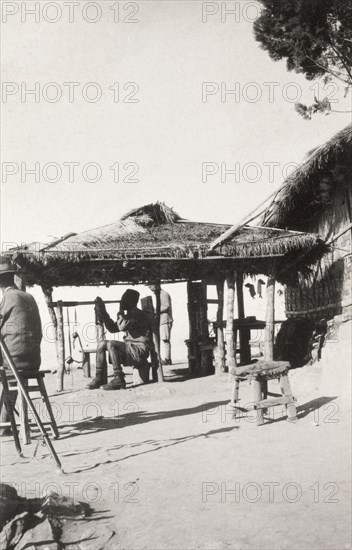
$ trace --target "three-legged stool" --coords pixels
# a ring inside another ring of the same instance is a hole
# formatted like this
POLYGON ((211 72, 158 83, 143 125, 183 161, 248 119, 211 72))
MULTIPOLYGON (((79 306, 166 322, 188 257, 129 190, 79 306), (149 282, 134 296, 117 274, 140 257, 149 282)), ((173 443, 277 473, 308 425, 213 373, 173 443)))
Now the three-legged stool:
MULTIPOLYGON (((11 396, 11 393, 18 393, 18 399, 20 436, 23 443, 28 445, 31 441, 30 434, 30 428, 37 425, 29 421, 27 404, 20 390, 18 389, 16 380, 12 378, 7 378, 4 368, 0 368, 0 374, 2 385, 2 393, 0 399, 0 410, 5 405, 8 412, 11 422, 1 423, 0 427, 11 426, 17 449, 17 442, 18 436, 16 422, 14 418, 14 400, 11 396)), ((48 422, 42 422, 44 426, 50 426, 55 439, 59 437, 59 433, 56 422, 45 386, 44 381, 45 374, 51 371, 22 371, 19 373, 29 395, 34 392, 39 392, 43 403, 45 404, 49 418, 48 422), (35 384, 31 384, 34 380, 35 384)))
POLYGON ((254 392, 252 409, 257 410, 257 425, 262 425, 264 422, 264 410, 279 405, 285 405, 289 422, 294 422, 297 420, 296 413, 296 400, 293 396, 288 376, 288 371, 290 367, 290 363, 285 361, 270 361, 260 360, 256 363, 237 368, 236 371, 232 393, 231 404, 235 409, 235 415, 239 400, 239 389, 241 381, 248 380, 253 383, 253 392, 254 392), (268 399, 268 395, 278 395, 268 392, 268 380, 278 379, 282 395, 268 399))

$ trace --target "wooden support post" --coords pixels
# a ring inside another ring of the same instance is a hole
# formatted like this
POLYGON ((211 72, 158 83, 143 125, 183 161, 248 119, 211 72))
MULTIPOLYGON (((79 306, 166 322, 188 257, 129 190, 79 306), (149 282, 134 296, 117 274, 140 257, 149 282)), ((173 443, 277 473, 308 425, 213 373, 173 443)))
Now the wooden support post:
POLYGON ((274 357, 274 331, 275 323, 274 325, 275 317, 275 279, 273 275, 268 276, 267 284, 266 297, 267 301, 266 306, 266 322, 265 333, 264 356, 264 360, 268 361, 272 361, 274 357))
POLYGON ((199 343, 201 362, 200 368, 202 377, 214 373, 213 360, 213 347, 209 339, 209 331, 207 309, 207 281, 202 281, 199 288, 200 292, 199 301, 200 312, 199 310, 200 320, 200 339, 199 343))
MULTIPOLYGON (((157 383, 158 379, 158 375, 159 361, 158 356, 156 352, 156 348, 155 321, 155 309, 154 309, 152 296, 148 296, 141 299, 141 308, 148 316, 150 325, 150 329, 153 339, 153 345, 150 350, 151 366, 152 381, 157 383)), ((149 375, 150 367, 144 367, 144 366, 139 369, 135 367, 133 370, 133 385, 138 385, 142 383, 149 383, 149 375), (145 375, 143 377, 142 371, 145 375)))
POLYGON ((54 328, 56 334, 57 328, 57 318, 56 316, 54 307, 51 305, 52 301, 52 290, 51 288, 43 287, 42 285, 42 290, 44 295, 45 301, 48 307, 48 311, 54 328))
MULTIPOLYGON (((249 342, 250 338, 250 329, 245 327, 239 328, 239 332, 240 361, 242 365, 250 363, 251 357, 250 346, 249 342)), ((237 299, 238 319, 244 319, 245 317, 244 305, 243 288, 243 271, 236 272, 236 289, 237 299)))
POLYGON ((189 337, 191 340, 194 336, 194 330, 195 332, 193 318, 192 312, 193 314, 193 309, 192 282, 188 280, 187 285, 187 305, 189 324, 189 337))
POLYGON ((194 290, 192 281, 187 281, 187 305, 189 325, 189 338, 186 342, 188 350, 188 363, 189 371, 191 375, 196 375, 198 366, 197 365, 196 348, 195 344, 196 332, 195 322, 194 307, 194 290))
POLYGON ((236 366, 236 354, 234 338, 233 322, 234 318, 234 303, 235 285, 235 281, 234 274, 232 274, 227 277, 227 311, 226 334, 227 362, 229 373, 231 380, 235 374, 236 366))
POLYGON ((160 312, 161 308, 160 293, 160 284, 157 284, 155 292, 156 302, 155 326, 155 349, 157 356, 158 368, 157 372, 158 382, 164 382, 163 370, 162 365, 160 351, 160 312))
MULTIPOLYGON (((58 367, 58 373, 61 372, 62 364, 64 369, 65 354, 62 355, 62 351, 61 347, 59 343, 59 339, 58 332, 59 332, 58 325, 58 319, 54 307, 50 304, 52 304, 52 288, 49 288, 42 286, 42 289, 47 306, 48 310, 55 333, 55 338, 56 352, 58 367)), ((62 379, 60 373, 60 383, 59 381, 59 377, 58 375, 57 391, 62 391, 63 387, 63 375, 64 371, 62 369, 62 379), (59 389, 61 386, 61 390, 59 389)))
POLYGON ((217 307, 216 336, 217 344, 214 351, 215 363, 215 370, 216 374, 220 374, 225 372, 225 348, 224 335, 223 324, 224 302, 224 280, 217 283, 216 288, 217 286, 218 308, 217 307))
POLYGON ((237 302, 238 318, 242 320, 245 316, 244 307, 243 286, 243 273, 244 272, 240 271, 236 273, 236 286, 237 302))
POLYGON ((62 301, 57 301, 57 341, 59 358, 60 358, 58 371, 57 374, 57 392, 63 391, 64 387, 65 358, 65 349, 64 326, 63 309, 62 305, 62 301))

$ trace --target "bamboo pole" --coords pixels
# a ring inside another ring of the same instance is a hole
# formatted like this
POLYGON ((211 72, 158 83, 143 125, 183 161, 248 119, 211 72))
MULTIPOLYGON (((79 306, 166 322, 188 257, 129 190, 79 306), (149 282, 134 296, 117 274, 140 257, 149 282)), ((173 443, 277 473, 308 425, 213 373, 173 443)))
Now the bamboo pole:
POLYGON ((350 223, 350 224, 343 228, 340 232, 335 235, 334 235, 325 243, 328 245, 335 241, 345 233, 351 229, 352 229, 352 223, 350 223))
POLYGON ((160 312, 161 308, 160 291, 160 284, 157 284, 155 292, 156 302, 155 328, 155 349, 157 356, 158 367, 157 374, 158 382, 164 382, 164 378, 162 365, 160 351, 160 312))
POLYGON ((59 365, 57 375, 57 392, 63 391, 64 387, 65 360, 65 348, 64 325, 63 310, 62 301, 57 301, 57 341, 59 360, 59 365))
POLYGON ((234 316, 234 306, 235 284, 235 278, 233 274, 227 276, 227 311, 226 334, 227 362, 228 369, 230 378, 235 375, 236 363, 236 358, 234 336, 233 324, 234 316))
POLYGON ((268 278, 267 281, 266 297, 267 301, 266 306, 266 322, 265 333, 264 356, 264 360, 268 361, 272 361, 274 357, 274 339, 275 317, 275 278, 272 273, 268 278))
POLYGON ((274 191, 270 193, 268 197, 267 197, 258 205, 236 224, 231 227, 222 234, 210 244, 210 250, 212 250, 226 240, 232 236, 240 229, 250 221, 258 217, 254 215, 258 210, 261 207, 271 198, 275 196, 282 190, 285 185, 285 183, 274 191))
POLYGON ((224 280, 220 281, 222 282, 218 282, 216 286, 217 290, 218 304, 217 313, 216 332, 217 344, 214 351, 215 361, 215 370, 216 374, 220 374, 225 372, 225 348, 224 335, 223 324, 224 302, 224 280))

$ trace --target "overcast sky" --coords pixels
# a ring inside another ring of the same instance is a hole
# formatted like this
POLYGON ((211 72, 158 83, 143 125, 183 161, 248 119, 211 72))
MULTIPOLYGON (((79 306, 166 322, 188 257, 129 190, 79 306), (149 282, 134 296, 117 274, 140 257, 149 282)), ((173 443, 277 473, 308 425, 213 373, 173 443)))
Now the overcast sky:
MULTIPOLYGON (((323 142, 349 122, 349 114, 319 116, 306 122, 294 111, 294 98, 312 102, 315 91, 302 76, 287 72, 284 62, 274 63, 253 38, 252 25, 257 9, 254 2, 228 2, 223 4, 238 11, 221 22, 220 3, 193 1, 158 1, 120 2, 119 23, 116 3, 106 0, 98 3, 77 2, 74 8, 59 2, 61 13, 51 3, 43 2, 36 16, 25 13, 23 6, 33 8, 34 2, 19 2, 22 12, 3 15, 2 53, 5 90, 2 106, 2 125, 3 129, 2 242, 46 241, 72 231, 79 231, 112 222, 129 209, 156 200, 164 201, 187 219, 235 223, 283 181, 289 163, 299 163, 309 149, 323 142), (33 169, 36 162, 40 182, 25 169, 33 169), (21 91, 37 88, 37 94, 20 95, 21 91), (237 90, 237 94, 224 94, 231 89, 237 90), (118 164, 120 182, 116 181, 118 164)), ((350 98, 342 100, 342 89, 325 89, 319 84, 318 95, 334 94, 337 109, 349 108, 350 98)))

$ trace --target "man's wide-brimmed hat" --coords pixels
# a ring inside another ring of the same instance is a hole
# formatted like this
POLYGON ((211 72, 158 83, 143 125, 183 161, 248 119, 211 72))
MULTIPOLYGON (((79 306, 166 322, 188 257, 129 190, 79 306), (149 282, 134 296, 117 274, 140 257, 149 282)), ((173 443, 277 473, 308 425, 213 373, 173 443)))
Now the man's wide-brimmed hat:
POLYGON ((0 258, 0 276, 4 274, 11 273, 19 273, 17 269, 14 267, 10 259, 6 257, 2 256, 0 258))

